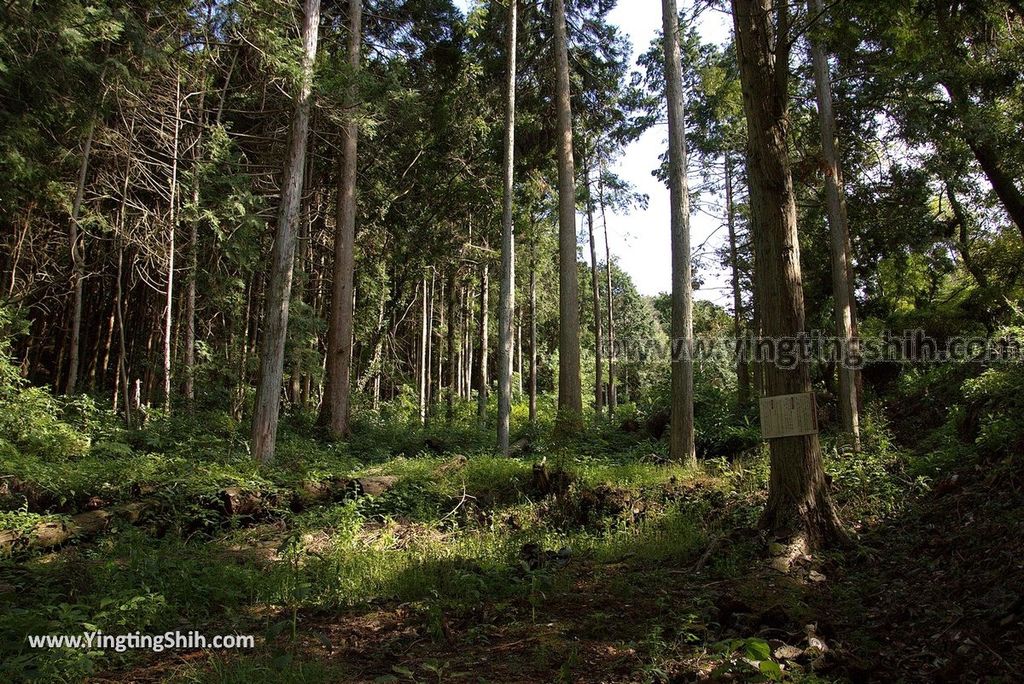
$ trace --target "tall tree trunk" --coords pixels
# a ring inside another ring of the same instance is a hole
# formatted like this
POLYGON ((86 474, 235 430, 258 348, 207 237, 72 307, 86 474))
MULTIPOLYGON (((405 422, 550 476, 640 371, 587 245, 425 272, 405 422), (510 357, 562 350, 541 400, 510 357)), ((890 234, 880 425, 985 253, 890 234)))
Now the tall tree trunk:
POLYGON ((456 285, 456 275, 454 272, 449 278, 447 286, 447 308, 446 351, 448 364, 446 406, 446 420, 450 423, 454 418, 454 410, 457 387, 457 359, 458 351, 456 345, 456 332, 457 328, 456 313, 457 298, 456 285))
MULTIPOLYGON (((293 289, 293 299, 292 306, 301 306, 304 301, 304 292, 312 269, 305 252, 311 238, 311 218, 314 208, 311 202, 300 210, 300 217, 297 223, 295 268, 298 274, 292 278, 298 283, 293 289)), ((301 378, 303 366, 303 346, 295 343, 292 347, 292 354, 285 394, 288 402, 294 407, 299 406, 301 401, 301 378)), ((307 154, 304 178, 312 178, 312 155, 307 154)), ((315 117, 310 123, 312 136, 316 135, 315 117)))
MULTIPOLYGON (((13 299, 17 282, 18 266, 21 255, 24 242, 29 233, 32 223, 32 214, 31 207, 25 212, 21 223, 21 229, 17 230, 16 234, 12 240, 12 246, 9 251, 10 256, 8 260, 10 264, 9 271, 10 274, 7 289, 7 299, 13 299)), ((28 358, 27 352, 25 358, 28 358)))
POLYGON ((305 0, 302 37, 304 48, 300 78, 285 161, 277 228, 271 256, 270 273, 266 296, 266 311, 260 357, 260 375, 256 396, 253 421, 253 456, 259 463, 268 464, 273 460, 279 414, 295 248, 295 228, 301 202, 311 99, 313 68, 317 46, 320 6, 319 0, 305 0))
MULTIPOLYGON (((432 394, 436 401, 440 401, 445 383, 444 371, 446 323, 446 302, 447 282, 442 278, 438 277, 439 288, 434 288, 435 293, 432 297, 431 309, 438 311, 436 317, 438 321, 437 329, 436 350, 436 373, 435 388, 432 394)), ((432 314, 432 323, 434 319, 432 314)))
POLYGON ((146 346, 144 384, 142 399, 147 407, 152 406, 156 392, 156 386, 159 375, 155 370, 158 366, 159 358, 154 356, 158 337, 162 340, 162 322, 165 318, 162 311, 148 312, 153 314, 146 346))
MULTIPOLYGON (((197 293, 196 280, 198 265, 198 220, 190 221, 188 280, 186 286, 186 292, 184 320, 185 325, 184 394, 186 401, 191 405, 195 399, 195 359, 196 337, 196 305, 197 293)), ((193 192, 193 201, 198 201, 198 193, 193 192)))
POLYGON ((612 264, 604 195, 603 172, 599 177, 599 201, 603 227, 606 258, 605 274, 606 278, 606 294, 608 374, 608 409, 609 417, 613 416, 617 405, 617 400, 615 378, 615 350, 614 327, 614 315, 612 281, 612 264))
POLYGON ((90 377, 90 389, 95 391, 98 378, 101 389, 106 380, 107 372, 110 366, 110 359, 112 348, 116 314, 113 306, 111 306, 106 327, 105 343, 101 346, 97 342, 96 355, 90 377), (102 358, 99 356, 102 348, 102 358))
POLYGON ((82 321, 84 269, 84 243, 79 232, 79 221, 90 160, 96 122, 92 121, 88 127, 78 174, 76 193, 73 201, 69 232, 69 240, 72 265, 72 283, 73 289, 71 331, 68 344, 69 349, 68 372, 65 389, 66 394, 71 395, 76 393, 79 365, 81 321, 82 321))
POLYGON ((478 370, 478 416, 482 423, 486 418, 489 391, 488 360, 489 352, 488 348, 489 308, 489 264, 484 262, 481 269, 480 296, 480 312, 479 345, 480 349, 478 370))
POLYGON ((687 172, 686 128, 679 39, 678 12, 675 0, 662 0, 664 38, 666 89, 668 105, 671 214, 672 290, 672 329, 670 458, 686 465, 696 465, 694 430, 692 341, 693 335, 692 308, 692 282, 690 252, 690 211, 687 172))
MULTIPOLYGON (((836 129, 828 61, 820 39, 812 34, 810 40, 815 79, 825 175, 826 201, 830 227, 832 267, 832 285, 836 336, 843 347, 838 363, 840 412, 843 432, 855 452, 860 451, 860 438, 857 371, 847 361, 856 350, 858 343, 856 337, 856 316, 850 234, 836 140, 836 129)), ((824 12, 823 0, 808 0, 808 12, 820 14, 824 12)))
POLYGON ((585 160, 587 218, 591 267, 591 289, 594 324, 595 382, 594 386, 595 408, 597 415, 603 415, 604 394, 603 389, 602 326, 600 300, 600 291, 598 277, 598 267, 596 259, 596 247, 594 229, 594 208, 593 204, 589 156, 585 160))
MULTIPOLYGON (((129 144, 121 191, 118 215, 118 260, 115 305, 119 335, 119 353, 118 366, 119 384, 123 393, 125 425, 130 428, 132 424, 132 408, 130 396, 130 386, 127 367, 128 359, 128 349, 126 341, 125 314, 123 287, 124 236, 126 232, 126 220, 127 196, 131 175, 132 150, 129 144)), ((133 114, 128 131, 128 140, 134 140, 135 118, 133 114)))
POLYGON ((511 0, 508 13, 506 55, 507 62, 506 101, 503 174, 504 187, 501 256, 501 272, 499 314, 498 379, 499 386, 497 434, 498 448, 503 455, 509 455, 509 438, 512 390, 512 331, 515 293, 514 258, 514 232, 513 209, 514 173, 515 110, 516 104, 517 0, 511 0))
MULTIPOLYGON (((734 337, 738 348, 742 348, 742 340, 745 314, 741 290, 740 273, 735 222, 735 206, 733 194, 733 171, 731 155, 727 152, 725 156, 725 190, 728 236, 734 309, 733 317, 734 323, 734 337)), ((750 402, 750 369, 748 359, 742 354, 737 354, 737 403, 741 410, 750 402)))
POLYGON ((537 417, 537 376, 538 364, 537 335, 537 311, 536 234, 536 224, 534 227, 530 242, 530 303, 530 360, 529 403, 529 420, 532 425, 536 425, 537 417))
MULTIPOLYGON (((387 298, 387 294, 385 272, 380 270, 381 282, 379 286, 379 295, 377 305, 377 322, 372 339, 370 359, 363 374, 358 380, 357 385, 359 391, 364 391, 372 379, 375 385, 380 385, 376 381, 380 378, 381 370, 383 347, 385 336, 385 306, 387 298)), ((432 302, 428 318, 432 326, 433 316, 433 307, 432 302)), ((433 290, 433 275, 431 283, 431 290, 433 290)), ((428 368, 428 382, 430 377, 428 368)))
POLYGON ((434 336, 433 332, 434 328, 437 280, 435 268, 431 268, 431 275, 429 284, 428 307, 426 318, 427 323, 426 361, 426 371, 424 400, 428 411, 434 400, 435 396, 433 392, 433 374, 434 366, 433 361, 435 349, 434 336))
MULTIPOLYGON (((804 309, 795 200, 788 153, 787 115, 788 109, 789 47, 790 43, 788 6, 769 0, 732 0, 738 60, 748 132, 748 168, 755 263, 757 305, 765 337, 772 339, 796 338, 804 332, 804 309), (779 13, 773 23, 772 11, 779 13)), ((771 439, 769 498, 760 524, 778 538, 788 538, 810 549, 846 538, 828 494, 818 434, 771 439)), ((764 364, 764 390, 768 396, 811 392, 808 363, 800 363, 794 368, 783 368, 776 364, 764 364)))
POLYGON ((465 375, 466 357, 465 350, 466 328, 467 321, 465 313, 466 291, 465 286, 460 284, 458 290, 458 301, 457 305, 458 319, 459 323, 457 329, 457 379, 456 383, 457 389, 457 395, 459 399, 463 399, 465 395, 465 375))
POLYGON ((516 318, 516 340, 515 344, 516 356, 517 399, 521 400, 523 393, 523 353, 522 330, 522 306, 517 307, 516 318))
POLYGON ((462 381, 463 387, 463 398, 468 402, 472 396, 473 366, 475 356, 473 352, 473 325, 475 318, 473 314, 473 300, 472 283, 468 280, 463 289, 463 354, 464 364, 462 381))
MULTIPOLYGON (((130 428, 132 424, 132 408, 129 393, 130 389, 126 365, 127 350, 124 317, 124 306, 122 282, 124 248, 119 244, 118 249, 118 262, 115 301, 119 336, 118 374, 119 384, 123 392, 125 425, 130 428)), ((124 208, 122 201, 122 217, 124 208)))
POLYGON ((182 99, 181 94, 181 78, 179 72, 176 76, 174 122, 173 130, 172 165, 170 184, 170 191, 167 246, 168 254, 167 279, 165 293, 162 373, 164 408, 169 413, 171 409, 172 377, 172 345, 174 313, 173 308, 173 301, 175 277, 175 262, 178 191, 178 165, 182 99))
POLYGON ((358 138, 358 127, 353 110, 358 100, 358 77, 360 66, 362 0, 349 0, 348 61, 351 73, 351 80, 345 96, 350 115, 343 127, 339 177, 337 193, 336 224, 332 296, 326 362, 325 400, 322 405, 320 420, 334 439, 346 438, 350 431, 350 404, 353 324, 354 255, 358 138))
POLYGON ((189 224, 189 257, 184 318, 185 328, 184 393, 186 401, 191 405, 195 398, 195 358, 196 336, 196 306, 198 263, 200 200, 199 167, 203 157, 203 134, 205 90, 200 93, 197 109, 197 120, 199 124, 193 155, 193 173, 191 193, 192 213, 189 224))
POLYGON ((558 134, 557 145, 559 188, 559 384, 558 403, 560 432, 570 434, 581 428, 582 402, 580 368, 580 336, 576 230, 576 200, 569 70, 566 29, 565 0, 553 0, 553 31, 556 72, 556 101, 558 134))
MULTIPOLYGON (((751 284, 751 298, 752 302, 751 323, 751 336, 755 342, 763 336, 763 328, 761 322, 761 310, 756 273, 751 284)), ((764 364, 755 353, 750 360, 751 378, 753 395, 756 399, 764 396, 764 364)))
POLYGON ((428 373, 427 368, 431 361, 429 353, 428 339, 430 334, 429 289, 425 274, 421 280, 422 298, 420 325, 418 381, 418 402, 419 416, 421 424, 426 424, 427 416, 428 373))

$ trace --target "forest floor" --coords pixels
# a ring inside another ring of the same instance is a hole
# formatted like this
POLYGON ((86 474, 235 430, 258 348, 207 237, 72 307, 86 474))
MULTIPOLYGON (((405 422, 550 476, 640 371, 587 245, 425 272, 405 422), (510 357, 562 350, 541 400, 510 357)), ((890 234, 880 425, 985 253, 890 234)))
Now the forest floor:
POLYGON ((462 457, 429 440, 411 453, 359 457, 298 438, 283 447, 277 470, 259 473, 224 445, 149 444, 145 455, 108 444, 70 469, 15 458, 12 470, 26 501, 63 488, 62 514, 19 514, 24 533, 0 564, 0 595, 10 608, 0 619, 4 680, 124 682, 637 682, 740 681, 1015 681, 1024 669, 1024 469, 1019 456, 997 462, 923 460, 880 442, 860 455, 826 459, 841 516, 858 532, 859 549, 801 558, 787 575, 771 569, 769 542, 756 528, 767 473, 763 455, 704 462, 698 471, 684 471, 637 447, 617 455, 604 443, 505 460, 481 454, 462 457), (109 634, 174 630, 257 635, 255 651, 92 652, 27 650, 25 634, 77 634, 97 627, 109 634), (141 499, 158 503, 133 521, 115 520, 102 534, 49 549, 32 549, 32 525, 61 524, 73 510, 141 499), (300 490, 313 477, 331 499, 295 505, 288 493, 300 490))

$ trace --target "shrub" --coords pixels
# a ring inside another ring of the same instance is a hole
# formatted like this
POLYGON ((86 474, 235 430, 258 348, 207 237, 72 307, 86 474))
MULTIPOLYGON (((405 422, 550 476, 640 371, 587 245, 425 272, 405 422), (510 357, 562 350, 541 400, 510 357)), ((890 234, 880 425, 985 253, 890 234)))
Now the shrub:
POLYGON ((27 387, 10 358, 10 332, 14 327, 12 315, 0 307, 0 436, 19 450, 47 459, 61 460, 83 455, 89 451, 90 439, 74 427, 58 419, 63 413, 63 405, 43 389, 27 387))

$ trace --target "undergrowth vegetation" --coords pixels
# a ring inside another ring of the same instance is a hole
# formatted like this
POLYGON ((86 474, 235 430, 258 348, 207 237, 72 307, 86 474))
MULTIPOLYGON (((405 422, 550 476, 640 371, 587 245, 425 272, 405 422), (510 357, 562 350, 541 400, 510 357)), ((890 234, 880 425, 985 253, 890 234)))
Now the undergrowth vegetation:
MULTIPOLYGON (((27 500, 3 516, 3 527, 23 529, 77 510, 97 496, 108 506, 147 494, 163 504, 143 526, 119 522, 98 540, 43 555, 17 555, 0 567, 0 587, 11 608, 0 619, 0 642, 5 643, 3 678, 72 679, 141 661, 145 655, 76 650, 34 651, 25 648, 25 634, 76 634, 88 631, 161 633, 185 628, 214 633, 255 633, 266 639, 270 653, 289 658, 269 662, 262 678, 277 681, 302 641, 315 637, 314 614, 391 602, 414 605, 427 629, 444 632, 439 620, 477 610, 482 601, 511 620, 542 621, 551 596, 572 593, 574 576, 566 566, 628 564, 640 582, 657 582, 660 570, 693 565, 713 538, 755 524, 767 476, 764 456, 707 461, 697 473, 664 463, 659 444, 634 438, 626 445, 610 423, 595 423, 573 448, 542 448, 521 459, 492 457, 483 445, 459 467, 443 470, 456 451, 425 447, 431 432, 390 431, 385 424, 367 425, 347 447, 326 444, 291 426, 282 434, 277 465, 261 472, 252 464, 236 426, 224 416, 151 417, 143 429, 125 430, 95 406, 65 406, 50 398, 49 415, 34 426, 67 438, 28 442, 8 432, 3 474, 53 495, 51 510, 29 511, 27 500), (349 498, 295 513, 281 503, 252 521, 222 520, 208 506, 226 486, 270 493, 338 476, 395 476, 397 484, 379 495, 349 498), (532 487, 533 464, 538 460, 572 479, 558 496, 546 496, 532 487)), ((877 517, 897 506, 898 493, 881 487, 900 459, 883 440, 859 460, 830 458, 830 471, 844 492, 861 492, 859 500, 842 497, 849 509, 877 517)), ((745 549, 741 544, 710 563, 716 573, 739 574, 745 549)))
MULTIPOLYGON (((0 565, 0 593, 7 608, 0 617, 0 680, 68 681, 160 663, 159 654, 78 649, 33 650, 25 635, 186 631, 258 635, 254 657, 216 652, 157 674, 184 681, 338 681, 352 672, 326 656, 343 640, 363 637, 331 632, 340 616, 400 615, 426 644, 449 645, 457 628, 471 648, 483 647, 503 628, 540 633, 586 603, 571 632, 579 638, 610 641, 632 651, 644 678, 663 682, 682 660, 694 659, 724 674, 771 679, 815 676, 785 663, 757 636, 726 638, 715 602, 700 583, 683 600, 665 591, 690 575, 743 584, 764 547, 756 526, 767 486, 768 460, 763 447, 705 459, 695 471, 666 462, 664 442, 624 427, 637 416, 628 409, 615 420, 593 418, 571 444, 550 440, 553 406, 543 402, 539 426, 530 426, 520 406, 514 414, 513 433, 524 444, 515 459, 493 456, 490 427, 479 423, 474 405, 458 403, 451 424, 436 416, 422 428, 412 406, 402 400, 360 413, 352 439, 342 445, 322 440, 308 414, 286 415, 273 467, 258 469, 247 451, 244 427, 226 413, 208 410, 169 416, 151 409, 142 425, 129 430, 107 408, 88 398, 66 400, 24 385, 0 353, 0 475, 4 476, 0 528, 30 539, 42 525, 64 525, 82 511, 146 500, 154 504, 140 520, 114 519, 101 535, 37 554, 25 545, 10 544, 0 565), (296 507, 288 496, 304 487, 361 479, 387 483, 380 492, 341 491, 329 500, 296 507), (228 488, 262 497, 258 510, 225 517, 221 499, 228 488), (644 613, 615 615, 589 603, 608 595, 644 613)), ((916 496, 929 490, 952 461, 976 450, 981 458, 1000 458, 1020 439, 1020 366, 1009 365, 961 375, 964 401, 929 433, 926 451, 907 449, 875 405, 865 412, 864 450, 853 456, 824 439, 826 469, 841 516, 854 530, 865 530, 903 513, 916 496)), ((569 680, 585 656, 537 636, 521 637, 532 644, 531 660, 569 680)), ((382 681, 445 681, 446 661, 425 656, 405 664, 397 659, 382 681)), ((896 392, 904 401, 927 384, 908 372, 896 392)), ((738 435, 749 433, 749 418, 733 415, 715 417, 738 435)), ((800 601, 783 598, 789 612, 801 613, 800 601)))

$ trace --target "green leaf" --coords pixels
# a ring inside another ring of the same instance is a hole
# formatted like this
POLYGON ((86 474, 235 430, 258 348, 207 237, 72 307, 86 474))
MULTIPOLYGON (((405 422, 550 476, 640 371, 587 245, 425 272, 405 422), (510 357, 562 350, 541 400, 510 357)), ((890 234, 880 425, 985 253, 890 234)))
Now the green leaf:
POLYGON ((771 661, 771 649, 767 642, 759 639, 750 639, 746 642, 745 649, 746 656, 750 659, 757 661, 771 661))
POLYGON ((783 677, 783 672, 780 666, 776 663, 770 660, 764 660, 759 663, 758 668, 759 670, 764 676, 773 681, 781 681, 783 677))

